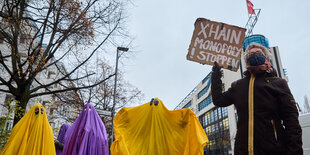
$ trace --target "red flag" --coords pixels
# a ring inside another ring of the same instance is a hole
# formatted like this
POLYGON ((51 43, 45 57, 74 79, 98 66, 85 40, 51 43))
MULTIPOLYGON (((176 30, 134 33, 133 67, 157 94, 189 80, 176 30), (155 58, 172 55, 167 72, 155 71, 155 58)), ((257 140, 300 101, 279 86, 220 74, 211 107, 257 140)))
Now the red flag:
POLYGON ((254 7, 254 6, 250 0, 246 0, 247 2, 248 14, 255 14, 253 7, 254 7))

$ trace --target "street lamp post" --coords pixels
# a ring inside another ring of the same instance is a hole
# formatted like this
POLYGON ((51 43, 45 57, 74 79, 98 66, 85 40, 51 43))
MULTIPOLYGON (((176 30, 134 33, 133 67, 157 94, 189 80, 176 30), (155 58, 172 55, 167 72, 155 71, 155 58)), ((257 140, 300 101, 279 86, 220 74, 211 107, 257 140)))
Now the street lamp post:
POLYGON ((113 103, 111 115, 112 121, 112 137, 111 144, 110 144, 111 146, 114 138, 114 127, 113 124, 114 126, 113 122, 114 116, 114 111, 116 103, 116 92, 117 80, 118 66, 118 62, 120 55, 119 56, 119 51, 121 51, 125 52, 129 50, 129 48, 121 47, 117 47, 116 56, 116 64, 115 69, 114 88, 113 99, 113 103))

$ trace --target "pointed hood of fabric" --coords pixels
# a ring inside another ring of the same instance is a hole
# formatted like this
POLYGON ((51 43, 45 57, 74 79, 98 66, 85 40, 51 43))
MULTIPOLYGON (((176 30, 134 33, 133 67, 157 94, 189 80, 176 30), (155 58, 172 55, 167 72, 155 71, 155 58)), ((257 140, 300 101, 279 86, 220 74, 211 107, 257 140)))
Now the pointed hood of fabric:
POLYGON ((67 132, 65 137, 66 141, 63 150, 62 154, 79 155, 87 155, 85 154, 94 155, 107 155, 109 154, 108 147, 108 141, 107 136, 106 129, 101 119, 97 113, 94 107, 90 104, 86 104, 83 108, 80 114, 73 124, 72 125, 67 132))
MULTIPOLYGON (((65 123, 65 124, 62 125, 59 131, 57 139, 60 143, 64 144, 66 139, 65 140, 65 135, 66 135, 68 128, 69 130, 70 124, 65 123)), ((62 150, 57 148, 56 146, 56 153, 57 155, 61 155, 62 154, 62 150)))
POLYGON ((41 104, 35 104, 22 118, 13 128, 10 136, 5 146, 0 154, 3 155, 24 154, 39 155, 56 155, 54 143, 53 132, 51 127, 48 121, 45 109, 41 104))
POLYGON ((122 108, 116 115, 114 119, 115 140, 110 148, 113 155, 133 155, 138 154, 159 155, 163 154, 180 155, 189 155, 194 154, 196 155, 203 154, 203 149, 206 144, 208 139, 196 116, 189 108, 170 111, 164 105, 160 99, 156 98, 150 102, 144 104, 136 107, 132 107, 122 108))

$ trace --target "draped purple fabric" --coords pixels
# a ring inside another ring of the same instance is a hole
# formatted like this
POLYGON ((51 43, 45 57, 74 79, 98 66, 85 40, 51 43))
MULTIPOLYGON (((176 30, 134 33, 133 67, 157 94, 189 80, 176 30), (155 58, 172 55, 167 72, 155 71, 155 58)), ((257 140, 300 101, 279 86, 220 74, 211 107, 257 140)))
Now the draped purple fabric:
MULTIPOLYGON (((67 131, 70 126, 70 125, 66 123, 62 125, 59 131, 59 133, 57 139, 58 141, 64 144, 65 142, 65 135, 67 131)), ((57 155, 61 155, 62 153, 62 149, 60 149, 56 147, 56 153, 57 155)))
POLYGON ((83 108, 83 109, 79 116, 72 125, 67 132, 65 138, 66 140, 63 151, 63 154, 70 155, 108 155, 109 153, 108 146, 108 142, 106 130, 104 125, 102 121, 96 111, 94 107, 90 104, 86 104, 83 108))

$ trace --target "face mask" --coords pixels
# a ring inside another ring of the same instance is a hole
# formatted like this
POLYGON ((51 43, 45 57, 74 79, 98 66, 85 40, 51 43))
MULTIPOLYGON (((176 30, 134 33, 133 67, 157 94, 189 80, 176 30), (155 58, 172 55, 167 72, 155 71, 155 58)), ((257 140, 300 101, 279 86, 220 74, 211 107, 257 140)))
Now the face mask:
POLYGON ((262 55, 254 53, 255 54, 253 54, 248 58, 247 63, 251 66, 256 66, 264 64, 266 60, 266 59, 267 58, 262 55))

